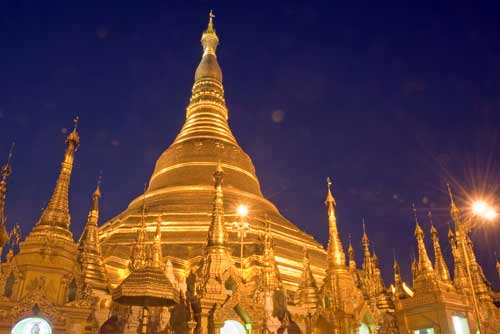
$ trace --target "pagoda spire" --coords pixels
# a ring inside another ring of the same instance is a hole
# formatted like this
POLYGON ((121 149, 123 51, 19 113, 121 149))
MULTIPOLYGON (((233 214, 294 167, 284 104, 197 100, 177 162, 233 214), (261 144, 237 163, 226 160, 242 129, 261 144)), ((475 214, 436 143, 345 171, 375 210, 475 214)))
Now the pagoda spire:
POLYGON ((421 274, 428 272, 432 272, 433 270, 432 264, 428 256, 424 241, 424 234, 422 229, 419 224, 416 209, 414 203, 412 206, 416 225, 415 232, 415 236, 417 240, 418 254, 418 273, 421 274))
POLYGON ((99 215, 99 201, 101 197, 101 192, 100 188, 101 180, 100 176, 96 188, 93 194, 91 207, 89 211, 86 225, 78 243, 78 249, 79 253, 78 258, 83 276, 84 282, 93 288, 105 291, 108 289, 108 277, 103 262, 98 235, 99 231, 98 225, 99 215))
POLYGON ((396 257, 395 250, 393 250, 393 264, 394 280, 394 284, 397 292, 400 288, 402 288, 402 283, 400 271, 400 267, 396 257))
POLYGON ((6 227, 5 202, 6 200, 7 180, 8 176, 12 173, 11 160, 13 155, 14 143, 12 143, 8 157, 6 162, 3 166, 1 170, 0 191, 0 256, 1 256, 3 248, 9 241, 9 234, 6 227))
POLYGON ((132 252, 130 257, 129 268, 132 271, 144 267, 147 261, 146 247, 145 243, 146 235, 146 225, 145 221, 146 201, 146 192, 144 192, 143 197, 141 213, 141 224, 137 231, 136 240, 134 245, 132 249, 132 252))
POLYGON ((48 204, 32 232, 37 234, 39 233, 44 234, 48 232, 48 229, 52 230, 50 234, 67 239, 72 240, 72 234, 69 228, 71 220, 68 199, 70 182, 74 160, 74 153, 78 150, 80 139, 77 129, 78 121, 78 117, 75 117, 73 131, 66 137, 66 148, 64 158, 61 164, 60 174, 58 178, 51 198, 48 204))
POLYGON ((271 291, 281 285, 280 274, 275 260, 274 253, 271 225, 268 219, 266 218, 265 226, 264 241, 264 252, 262 260, 263 260, 263 274, 264 286, 271 291))
POLYGON ((214 182, 214 186, 215 194, 213 203, 212 218, 208 233, 208 238, 207 247, 226 247, 228 236, 224 221, 224 208, 223 197, 222 184, 224 176, 224 173, 219 163, 216 170, 213 175, 214 182))
POLYGON ((469 287, 468 281, 466 273, 465 264, 462 260, 460 253, 456 236, 454 232, 452 231, 451 226, 449 226, 448 235, 450 245, 454 262, 454 268, 453 283, 455 287, 459 290, 467 290, 469 287))
POLYGON ((460 212, 454 201, 454 198, 452 192, 451 187, 449 183, 447 183, 447 188, 450 200, 450 214, 455 224, 458 224, 460 220, 460 212))
POLYGON ((201 42, 203 49, 202 57, 195 73, 194 83, 192 89, 192 94, 186 112, 186 121, 182 129, 173 143, 178 143, 195 138, 205 138, 209 137, 227 142, 231 144, 238 145, 232 133, 227 122, 228 118, 228 111, 224 96, 224 90, 222 82, 222 71, 217 60, 216 50, 219 43, 219 39, 214 27, 214 20, 215 15, 210 10, 208 24, 206 30, 202 32, 201 42))
POLYGON ((157 222, 155 234, 153 241, 152 252, 152 266, 156 268, 161 268, 162 266, 162 260, 163 258, 161 246, 161 227, 162 221, 160 215, 157 219, 157 222))
POLYGON ((451 283, 451 280, 448 268, 444 259, 441 249, 439 241, 439 236, 437 230, 434 225, 432 221, 432 215, 429 210, 428 215, 431 225, 431 229, 430 231, 434 249, 434 256, 435 260, 434 267, 440 280, 445 283, 451 283))
POLYGON ((370 249, 370 242, 366 232, 366 228, 364 218, 362 221, 363 234, 362 237, 362 242, 364 254, 364 257, 362 267, 366 272, 371 273, 372 269, 372 259, 370 249))
POLYGON ((357 266, 356 264, 354 250, 352 245, 351 236, 349 233, 349 239, 348 237, 349 242, 348 247, 349 268, 350 270, 355 271, 357 266))
POLYGON ((338 230, 336 220, 335 211, 336 203, 334 198, 331 192, 331 180, 328 176, 327 181, 327 194, 325 202, 327 209, 329 225, 329 232, 328 255, 328 259, 330 266, 337 267, 345 267, 345 256, 343 248, 338 234, 338 230))
POLYGON ((303 269, 301 277, 301 281, 299 285, 298 294, 298 303, 309 308, 315 308, 317 305, 319 300, 318 295, 318 291, 316 283, 310 266, 310 262, 308 248, 304 246, 303 269))

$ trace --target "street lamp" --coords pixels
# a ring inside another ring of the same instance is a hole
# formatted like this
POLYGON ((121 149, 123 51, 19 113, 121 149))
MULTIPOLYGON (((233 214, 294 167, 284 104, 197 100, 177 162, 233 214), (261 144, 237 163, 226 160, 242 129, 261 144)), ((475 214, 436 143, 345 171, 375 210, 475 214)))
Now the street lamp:
POLYGON ((232 223, 232 229, 237 232, 237 234, 240 239, 240 268, 243 268, 244 238, 246 238, 247 233, 250 227, 246 219, 248 215, 248 207, 244 205, 240 205, 237 209, 237 213, 239 220, 232 223))

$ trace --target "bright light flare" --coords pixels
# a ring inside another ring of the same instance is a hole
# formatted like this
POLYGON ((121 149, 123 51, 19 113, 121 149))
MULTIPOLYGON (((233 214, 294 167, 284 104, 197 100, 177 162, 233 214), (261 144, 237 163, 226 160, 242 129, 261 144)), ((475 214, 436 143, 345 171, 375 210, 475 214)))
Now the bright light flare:
POLYGON ((484 218, 491 221, 497 218, 498 214, 494 209, 490 208, 488 208, 484 213, 484 218))
POLYGON ((472 212, 475 216, 491 221, 495 220, 498 216, 497 210, 484 201, 480 200, 473 202, 472 207, 472 212))
POLYGON ((241 205, 239 206, 238 206, 237 210, 237 214, 241 217, 246 217, 248 214, 248 207, 245 205, 241 205))
POLYGON ((478 200, 480 201, 475 201, 472 206, 473 213, 476 215, 481 216, 485 215, 485 214, 488 210, 488 206, 484 201, 478 200))

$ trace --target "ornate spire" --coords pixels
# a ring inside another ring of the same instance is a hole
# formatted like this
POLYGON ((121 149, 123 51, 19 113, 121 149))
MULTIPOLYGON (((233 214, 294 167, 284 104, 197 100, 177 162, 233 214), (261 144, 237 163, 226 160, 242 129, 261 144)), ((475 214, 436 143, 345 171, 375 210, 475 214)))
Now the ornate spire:
POLYGON ((397 261, 395 251, 393 248, 393 262, 394 282, 394 288, 393 292, 395 299, 399 299, 405 297, 405 293, 403 285, 403 282, 401 278, 400 269, 399 263, 397 261))
POLYGON ((372 260, 370 250, 370 242, 366 232, 366 228, 364 218, 362 221, 363 234, 362 237, 362 242, 364 254, 364 257, 362 266, 365 271, 369 273, 371 273, 372 269, 372 260))
POLYGON ((226 228, 224 222, 224 209, 223 196, 222 185, 224 174, 222 168, 219 163, 216 170, 213 175, 214 183, 214 187, 215 193, 213 205, 212 218, 208 233, 208 240, 207 247, 226 247, 228 236, 226 228))
POLYGON ((451 188, 449 183, 447 183, 447 187, 450 200, 450 214, 453 220, 456 224, 458 224, 460 220, 460 212, 454 201, 454 199, 451 188))
POLYGON ((310 267, 310 263, 308 251, 307 247, 304 247, 303 269, 302 273, 301 280, 298 291, 298 303, 306 307, 313 308, 317 306, 319 300, 317 286, 313 275, 310 267))
POLYGON ((415 285, 415 282, 417 277, 419 273, 418 267, 418 263, 415 255, 413 249, 412 252, 411 258, 412 260, 411 265, 412 277, 413 281, 413 285, 415 285))
POLYGON ((3 166, 1 170, 1 175, 2 177, 0 183, 0 257, 2 252, 2 248, 6 245, 9 240, 9 234, 6 227, 5 205, 7 185, 7 177, 12 173, 12 168, 10 163, 13 155, 14 143, 12 143, 8 157, 6 162, 3 166))
POLYGON ((328 258, 330 266, 339 267, 345 267, 345 256, 343 248, 339 237, 338 232, 335 213, 335 209, 336 203, 334 198, 331 192, 331 180, 328 176, 327 181, 327 194, 325 204, 327 208, 329 224, 329 233, 328 254, 328 258))
POLYGON ((355 271, 357 266, 356 264, 354 251, 351 240, 351 236, 349 233, 349 241, 348 250, 349 264, 349 268, 350 270, 355 271))
POLYGON ((77 131, 78 117, 74 118, 74 130, 66 137, 66 150, 54 191, 50 200, 47 206, 43 212, 32 233, 45 233, 49 232, 52 235, 61 237, 72 240, 72 234, 69 228, 71 220, 69 211, 68 196, 75 152, 78 150, 80 139, 77 131), (53 230, 48 232, 48 229, 53 230))
POLYGON ((161 227, 162 221, 160 215, 157 219, 157 223, 156 230, 153 242, 152 250, 153 254, 152 259, 152 266, 156 268, 160 268, 162 265, 162 260, 163 258, 161 246, 161 227))
POLYGON ((415 235, 417 240, 418 254, 418 270, 419 274, 422 273, 434 271, 433 270, 432 264, 429 258, 425 247, 424 238, 424 234, 422 229, 419 224, 416 209, 414 203, 412 206, 415 219, 416 226, 415 231, 415 235))
POLYGON ((181 131, 178 135, 174 143, 179 143, 186 140, 196 138, 205 138, 209 137, 221 140, 237 145, 236 141, 227 123, 228 116, 228 112, 225 101, 222 80, 222 72, 217 60, 216 51, 219 40, 214 28, 213 18, 215 17, 211 11, 209 14, 209 20, 207 28, 202 34, 201 41, 203 48, 203 52, 201 60, 195 72, 195 81, 192 88, 192 93, 186 113, 186 121, 181 131))
POLYGON ((452 231, 451 226, 449 226, 448 235, 454 262, 454 268, 453 283, 455 287, 459 290, 463 291, 469 289, 468 279, 467 278, 465 268, 465 263, 463 263, 458 246, 456 236, 454 232, 452 231))
POLYGON ((100 188, 101 178, 99 178, 96 189, 92 196, 92 204, 88 214, 87 222, 78 243, 78 249, 79 253, 78 258, 85 283, 96 289, 104 290, 108 290, 108 279, 103 262, 98 235, 99 230, 98 226, 99 212, 99 201, 101 197, 101 193, 100 188))
POLYGON ((136 240, 135 244, 132 249, 132 252, 130 257, 129 268, 132 271, 139 269, 145 266, 147 261, 147 254, 145 242, 146 232, 145 216, 146 204, 146 194, 144 191, 143 198, 141 214, 141 226, 137 230, 136 240))
POLYGON ((445 283, 451 283, 451 280, 448 268, 444 259, 440 246, 438 233, 432 221, 432 215, 429 210, 428 215, 431 225, 431 229, 430 231, 434 249, 434 256, 435 260, 434 267, 440 280, 445 283))
POLYGON ((399 285, 401 285, 402 284, 400 272, 400 267, 397 261, 395 251, 393 248, 393 262, 394 280, 396 289, 399 285))
POLYGON ((276 288, 281 285, 280 274, 277 266, 275 261, 273 245, 271 226, 269 221, 266 217, 265 227, 264 242, 263 268, 263 279, 265 287, 272 291, 276 288))

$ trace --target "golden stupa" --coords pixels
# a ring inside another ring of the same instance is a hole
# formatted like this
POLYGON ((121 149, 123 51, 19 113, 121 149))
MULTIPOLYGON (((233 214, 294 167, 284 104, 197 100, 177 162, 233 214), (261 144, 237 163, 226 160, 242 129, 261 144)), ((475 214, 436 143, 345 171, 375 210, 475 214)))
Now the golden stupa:
POLYGON ((147 225, 152 226, 158 217, 167 222, 161 229, 168 242, 163 244, 163 253, 168 254, 178 275, 185 275, 190 264, 202 255, 210 220, 213 191, 212 174, 219 162, 225 173, 225 219, 230 236, 229 243, 236 261, 240 261, 240 241, 230 224, 238 219, 236 212, 239 205, 246 205, 250 209, 247 220, 250 229, 244 241, 243 268, 251 268, 252 261, 250 256, 261 254, 261 239, 265 229, 266 220, 270 221, 275 247, 276 259, 285 284, 297 287, 301 276, 303 248, 308 247, 313 273, 323 277, 322 269, 326 262, 324 250, 320 244, 280 214, 276 206, 263 196, 252 160, 239 145, 229 126, 228 119, 229 113, 225 102, 221 68, 217 62, 216 49, 219 41, 211 17, 208 26, 202 36, 203 55, 195 73, 191 97, 187 107, 185 123, 172 144, 159 157, 145 193, 132 200, 127 209, 104 224, 101 229, 100 238, 106 265, 112 284, 118 284, 125 274, 136 232, 140 225, 142 202, 145 195, 147 225))

